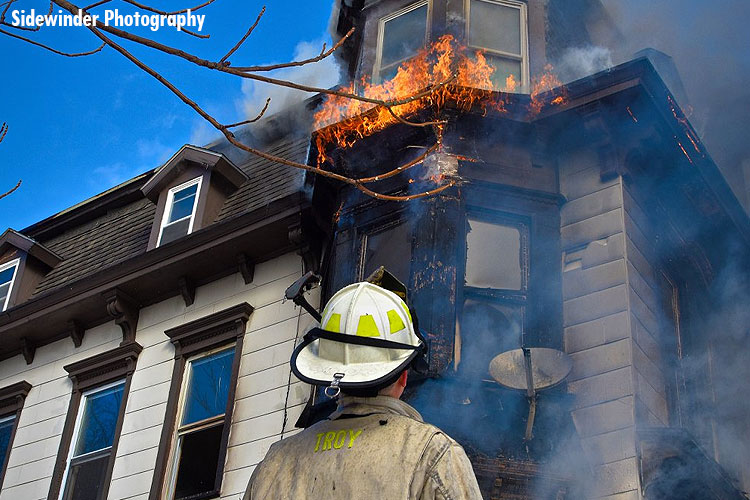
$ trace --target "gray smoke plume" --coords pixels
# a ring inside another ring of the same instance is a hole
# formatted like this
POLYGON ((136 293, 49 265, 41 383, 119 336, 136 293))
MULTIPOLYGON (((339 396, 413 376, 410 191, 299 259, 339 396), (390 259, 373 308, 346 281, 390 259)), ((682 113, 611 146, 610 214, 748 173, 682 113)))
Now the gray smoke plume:
POLYGON ((745 181, 750 160, 750 144, 747 140, 747 132, 750 127, 750 88, 747 84, 750 79, 750 52, 748 48, 747 24, 750 19, 750 2, 743 0, 718 0, 709 2, 700 0, 662 0, 657 2, 649 0, 601 0, 602 4, 623 36, 624 46, 611 47, 615 64, 628 60, 637 52, 648 47, 662 51, 672 57, 684 85, 688 102, 680 102, 713 158, 719 166, 745 209, 750 208, 749 187, 745 181))

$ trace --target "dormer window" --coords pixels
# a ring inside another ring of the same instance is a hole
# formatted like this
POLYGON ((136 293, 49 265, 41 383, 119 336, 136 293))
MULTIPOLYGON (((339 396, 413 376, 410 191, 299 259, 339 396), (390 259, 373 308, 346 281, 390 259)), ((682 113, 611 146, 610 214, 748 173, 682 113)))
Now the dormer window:
POLYGON ((248 176, 221 153, 190 145, 185 145, 142 186, 141 192, 157 206, 147 249, 151 250, 177 241, 213 223, 217 218, 227 198, 248 180, 248 176))
POLYGON ((495 68, 492 78, 494 87, 499 90, 519 91, 527 89, 529 84, 526 7, 525 2, 506 0, 467 0, 466 5, 467 34, 468 44, 471 48, 482 50, 489 64, 495 68), (518 87, 509 86, 507 81, 510 76, 518 87))
POLYGON ((169 190, 166 203, 167 209, 164 214, 159 239, 157 246, 174 240, 191 233, 193 228, 201 183, 201 176, 169 190))
POLYGON ((20 259, 15 259, 13 261, 0 265, 0 311, 4 311, 7 307, 12 288, 14 283, 18 266, 20 259))
POLYGON ((425 0, 410 5, 381 19, 378 28, 378 42, 376 59, 373 74, 373 81, 377 82, 392 78, 396 73, 400 64, 416 55, 420 48, 424 46, 427 40, 428 28, 429 3, 425 0))
POLYGON ((37 241, 14 230, 8 228, 0 237, 0 312, 5 311, 22 303, 30 297, 44 276, 63 259, 37 241))

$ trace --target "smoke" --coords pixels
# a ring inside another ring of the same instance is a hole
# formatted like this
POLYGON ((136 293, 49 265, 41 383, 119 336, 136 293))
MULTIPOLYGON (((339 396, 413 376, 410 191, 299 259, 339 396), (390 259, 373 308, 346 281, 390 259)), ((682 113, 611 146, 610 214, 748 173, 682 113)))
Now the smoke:
MULTIPOLYGON (((242 86, 243 98, 240 105, 246 117, 251 118, 257 115, 263 108, 267 98, 271 99, 268 112, 269 115, 275 114, 308 98, 311 94, 294 89, 250 80, 244 80, 242 86)), ((340 79, 340 69, 336 60, 331 56, 318 62, 305 65, 281 69, 270 74, 274 78, 288 81, 303 85, 321 88, 329 88, 338 84, 340 79)), ((296 46, 293 60, 297 61, 311 58, 320 54, 324 42, 322 39, 315 41, 302 41, 296 46)))
POLYGON ((690 120, 707 146, 709 152, 723 172, 738 198, 749 209, 750 201, 741 166, 750 159, 750 143, 746 138, 750 122, 750 88, 746 85, 750 78, 750 53, 747 49, 747 23, 750 18, 750 2, 743 0, 720 0, 709 2, 698 0, 664 0, 657 2, 649 0, 633 0, 626 2, 615 0, 601 0, 604 7, 625 38, 624 46, 610 47, 615 54, 614 62, 619 63, 629 59, 638 51, 650 46, 671 56, 683 81, 689 102, 680 102, 684 111, 694 110, 690 120))
POLYGON ((585 47, 573 47, 565 50, 556 66, 556 70, 561 81, 567 82, 581 78, 603 70, 613 66, 611 51, 608 48, 599 46, 587 46, 585 47))

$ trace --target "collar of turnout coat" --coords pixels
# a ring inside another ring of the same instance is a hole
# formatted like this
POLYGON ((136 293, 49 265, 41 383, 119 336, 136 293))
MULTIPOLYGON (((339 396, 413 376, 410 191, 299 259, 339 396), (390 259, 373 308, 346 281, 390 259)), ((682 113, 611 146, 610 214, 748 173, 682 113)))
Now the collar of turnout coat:
POLYGON ((422 417, 418 411, 406 403, 398 399, 387 396, 365 397, 355 397, 343 395, 339 398, 337 410, 328 418, 331 420, 339 419, 342 415, 353 415, 362 416, 381 413, 384 414, 396 414, 409 417, 423 423, 422 417))

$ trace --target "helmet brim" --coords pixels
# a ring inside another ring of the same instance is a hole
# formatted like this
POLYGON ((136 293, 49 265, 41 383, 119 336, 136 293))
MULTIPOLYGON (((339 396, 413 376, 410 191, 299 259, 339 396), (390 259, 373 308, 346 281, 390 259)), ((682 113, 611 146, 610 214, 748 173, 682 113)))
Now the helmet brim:
POLYGON ((295 348, 290 361, 292 370, 296 377, 309 384, 327 386, 334 380, 334 374, 343 373, 344 377, 340 379, 339 386, 342 390, 378 387, 392 379, 394 375, 406 370, 418 354, 416 350, 403 350, 405 355, 391 361, 382 361, 366 363, 357 363, 347 364, 330 360, 323 360, 316 353, 320 339, 307 339, 295 348))

